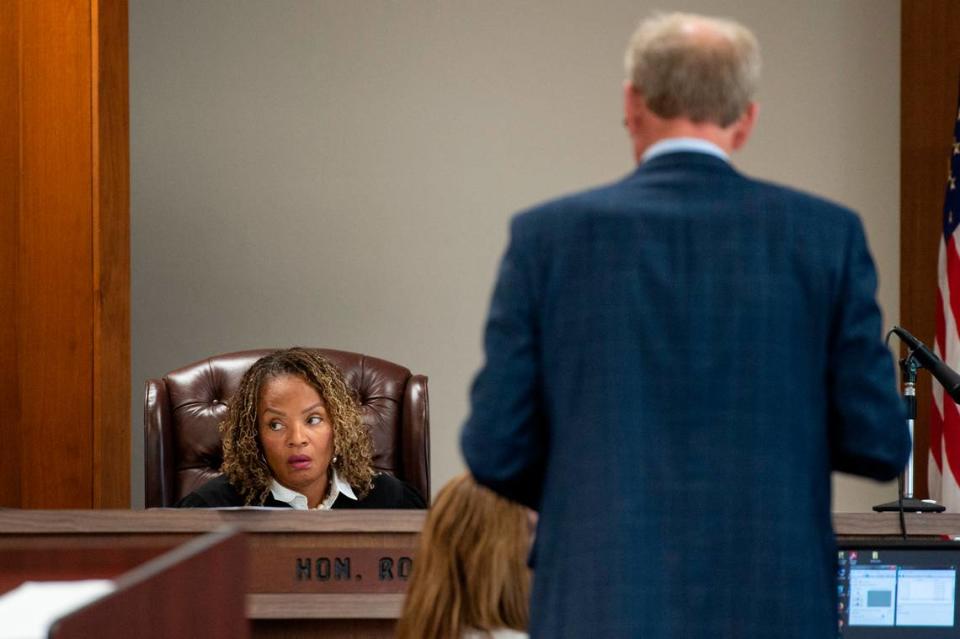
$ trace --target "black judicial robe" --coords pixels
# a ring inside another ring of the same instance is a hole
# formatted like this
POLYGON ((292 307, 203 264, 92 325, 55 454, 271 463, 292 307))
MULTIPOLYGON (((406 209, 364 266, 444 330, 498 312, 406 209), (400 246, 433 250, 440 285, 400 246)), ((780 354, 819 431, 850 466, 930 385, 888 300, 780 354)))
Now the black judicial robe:
MULTIPOLYGON (((364 497, 354 501, 341 493, 332 506, 332 509, 425 509, 426 504, 420 495, 412 488, 402 481, 384 473, 380 473, 374 477, 372 490, 364 497)), ((243 496, 229 481, 225 475, 220 475, 184 497, 174 506, 178 508, 206 508, 241 507, 245 505, 243 496)), ((291 508, 289 504, 275 499, 271 494, 262 506, 268 507, 291 508)))

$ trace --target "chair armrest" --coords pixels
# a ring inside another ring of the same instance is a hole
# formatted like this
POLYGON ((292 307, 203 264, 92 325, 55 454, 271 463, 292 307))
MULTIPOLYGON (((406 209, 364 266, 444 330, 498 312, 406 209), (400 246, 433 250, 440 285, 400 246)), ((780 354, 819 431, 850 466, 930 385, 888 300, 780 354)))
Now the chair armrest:
POLYGON ((174 492, 174 457, 176 453, 173 446, 173 425, 166 385, 163 379, 147 379, 145 386, 144 413, 144 463, 145 507, 172 507, 176 500, 174 492))
POLYGON ((403 479, 419 492, 426 503, 430 503, 430 439, 429 414, 428 378, 423 375, 412 375, 408 381, 404 393, 404 406, 402 420, 403 431, 401 435, 403 479))

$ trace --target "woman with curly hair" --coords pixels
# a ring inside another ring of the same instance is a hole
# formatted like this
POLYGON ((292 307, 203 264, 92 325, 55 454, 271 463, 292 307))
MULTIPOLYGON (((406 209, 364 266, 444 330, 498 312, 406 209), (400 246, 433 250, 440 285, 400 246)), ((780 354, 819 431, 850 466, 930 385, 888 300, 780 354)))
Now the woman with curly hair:
POLYGON ((397 626, 397 639, 441 638, 446 639, 526 639, 531 574, 526 564, 532 536, 533 513, 523 506, 505 499, 477 484, 468 473, 452 479, 437 495, 425 521, 402 614, 397 626))
POLYGON ((221 425, 224 458, 222 474, 180 500, 178 507, 270 506, 300 509, 361 508, 425 508, 425 503, 414 490, 399 480, 373 470, 371 438, 361 422, 360 409, 340 370, 314 349, 292 348, 275 352, 256 361, 244 375, 231 402, 227 418, 221 425))

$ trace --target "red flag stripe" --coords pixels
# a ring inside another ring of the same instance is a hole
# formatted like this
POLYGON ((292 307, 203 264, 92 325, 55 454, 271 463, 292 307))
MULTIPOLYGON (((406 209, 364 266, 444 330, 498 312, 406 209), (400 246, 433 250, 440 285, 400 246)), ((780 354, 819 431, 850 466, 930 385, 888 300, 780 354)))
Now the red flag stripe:
POLYGON ((943 438, 945 451, 944 459, 940 467, 949 466, 950 470, 954 477, 960 477, 960 441, 960 413, 954 403, 945 397, 944 404, 943 438))
MULTIPOLYGON (((957 366, 956 358, 960 353, 956 352, 956 323, 960 317, 960 258, 955 240, 951 235, 945 242, 947 291, 949 296, 949 308, 952 315, 952 325, 948 327, 944 311, 944 341, 942 347, 945 355, 944 360, 951 366, 957 366)), ((960 477, 960 425, 960 414, 955 403, 945 393, 942 398, 943 411, 942 432, 941 469, 949 468, 954 478, 960 477)))
MULTIPOLYGON (((936 396, 932 400, 929 427, 929 433, 930 451, 937 466, 942 471, 942 446, 943 420, 936 396)), ((936 299, 936 331, 935 346, 940 357, 945 360, 946 342, 946 336, 943 297, 942 293, 938 287, 936 299)), ((942 394, 935 389, 942 403, 943 399, 942 394)))
POLYGON ((946 330, 943 299, 942 292, 938 286, 936 298, 936 313, 935 317, 936 321, 935 346, 938 354, 942 359, 946 360, 946 330))
POLYGON ((930 443, 930 452, 938 469, 942 472, 942 439, 944 426, 942 417, 935 404, 931 411, 929 423, 930 427, 929 439, 930 443))
MULTIPOLYGON (((957 252, 956 244, 951 237, 946 243, 946 248, 947 262, 946 266, 947 274, 947 281, 949 293, 949 304, 955 323, 960 317, 960 256, 957 252)), ((948 360, 953 354, 948 346, 946 340, 940 344, 946 356, 945 360, 948 360)))

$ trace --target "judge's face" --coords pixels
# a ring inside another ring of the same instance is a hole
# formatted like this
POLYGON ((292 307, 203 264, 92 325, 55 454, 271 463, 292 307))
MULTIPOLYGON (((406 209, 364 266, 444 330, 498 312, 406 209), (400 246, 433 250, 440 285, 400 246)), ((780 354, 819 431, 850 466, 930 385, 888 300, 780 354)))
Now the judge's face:
POLYGON ((324 402, 317 391, 301 377, 294 375, 284 375, 266 380, 260 392, 258 415, 258 428, 260 440, 269 467, 275 479, 281 484, 307 496, 309 505, 313 508, 326 494, 329 468, 334 449, 332 424, 327 414, 324 402))

